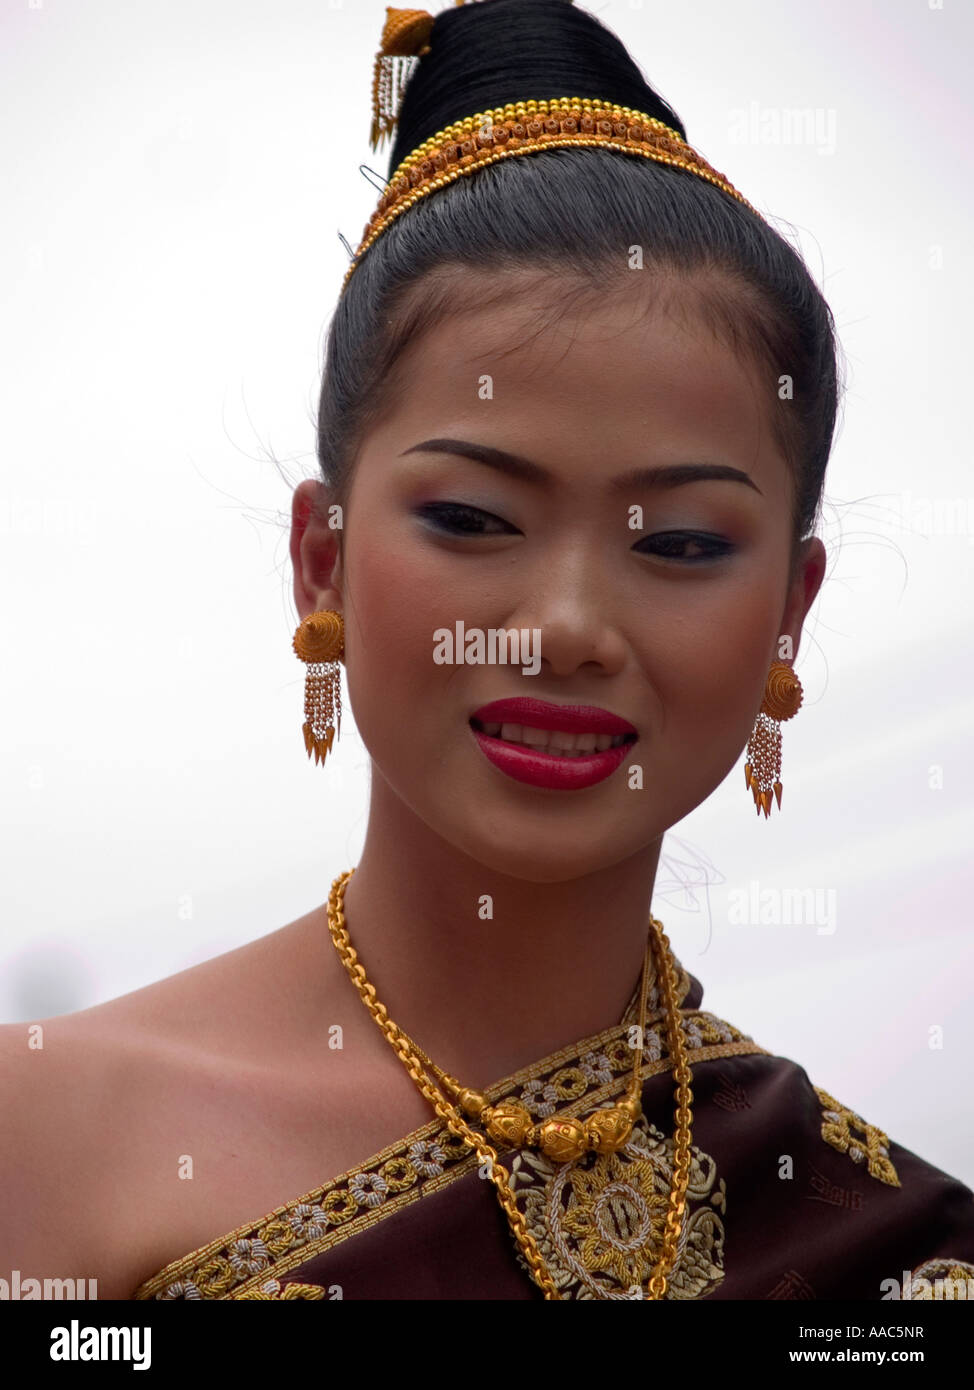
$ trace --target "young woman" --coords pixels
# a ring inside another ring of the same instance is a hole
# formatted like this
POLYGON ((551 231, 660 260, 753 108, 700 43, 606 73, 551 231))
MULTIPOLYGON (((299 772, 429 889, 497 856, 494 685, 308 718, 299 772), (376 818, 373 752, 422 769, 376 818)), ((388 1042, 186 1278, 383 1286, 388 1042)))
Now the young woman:
POLYGON ((650 908, 662 836, 718 787, 747 746, 747 782, 759 814, 781 807, 780 726, 801 704, 793 663, 825 570, 825 548, 814 534, 837 411, 836 348, 830 311, 797 254, 686 142, 686 130, 602 23, 561 0, 487 0, 429 15, 391 11, 377 68, 376 136, 396 126, 388 190, 363 236, 332 321, 319 413, 320 478, 295 491, 291 538, 299 656, 308 663, 305 740, 324 776, 341 720, 334 679, 340 661, 373 774, 365 852, 320 907, 276 933, 134 994, 47 1023, 42 1080, 17 1027, 3 1030, 7 1107, 3 1245, 19 1268, 69 1267, 96 1277, 102 1298, 873 1299, 928 1296, 937 1280, 974 1278, 974 1194, 851 1111, 797 1066, 702 1007, 702 985, 678 962, 650 908), (399 110, 387 82, 394 57, 417 57, 399 110))

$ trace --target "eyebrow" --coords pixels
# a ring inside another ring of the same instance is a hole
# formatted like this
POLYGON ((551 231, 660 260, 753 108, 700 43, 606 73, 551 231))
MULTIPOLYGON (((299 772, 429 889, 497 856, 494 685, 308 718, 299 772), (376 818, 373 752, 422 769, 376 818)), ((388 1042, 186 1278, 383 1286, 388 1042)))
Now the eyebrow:
MULTIPOLYGON (((637 468, 609 480, 608 489, 615 492, 624 492, 639 488, 670 488, 698 481, 728 480, 743 483, 763 495, 748 473, 723 464, 689 462, 649 468, 637 468)), ((534 462, 494 447, 453 439, 430 439, 409 447, 400 457, 419 451, 461 456, 521 480, 550 489, 556 480, 554 475, 534 462)))

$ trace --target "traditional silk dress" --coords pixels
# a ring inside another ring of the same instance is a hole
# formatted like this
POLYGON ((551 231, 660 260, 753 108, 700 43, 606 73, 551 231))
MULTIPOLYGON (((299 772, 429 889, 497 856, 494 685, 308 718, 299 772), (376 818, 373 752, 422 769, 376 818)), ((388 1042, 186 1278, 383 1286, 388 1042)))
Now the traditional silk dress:
MULTIPOLYGON (((674 959, 693 1092, 691 1165, 678 1259, 669 1276, 666 1299, 822 1299, 863 1300, 974 1297, 974 1192, 899 1145, 813 1082, 795 1061, 772 1054, 731 1024, 700 1008, 703 986, 674 959)), ((436 1118, 339 1176, 172 1262, 133 1292, 134 1299, 542 1299, 475 1151, 436 1118)), ((652 981, 643 1043, 643 1114, 626 1146, 614 1155, 587 1154, 574 1163, 554 1164, 533 1148, 499 1153, 521 1210, 563 1299, 633 1299, 646 1287, 660 1249, 674 1155, 674 1085, 657 985, 652 981)), ((622 1095, 631 1074, 639 989, 619 1025, 559 1051, 488 1088, 489 1100, 520 1100, 539 1122, 553 1114, 580 1117, 622 1095)))

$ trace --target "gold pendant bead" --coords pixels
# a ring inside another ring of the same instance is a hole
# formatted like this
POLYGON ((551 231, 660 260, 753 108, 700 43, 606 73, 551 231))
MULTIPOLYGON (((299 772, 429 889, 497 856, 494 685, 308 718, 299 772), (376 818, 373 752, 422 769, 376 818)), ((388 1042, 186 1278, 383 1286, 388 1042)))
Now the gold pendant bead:
POLYGON ((486 1107, 481 1114, 481 1118, 486 1127, 488 1135, 497 1142, 521 1147, 532 1127, 532 1121, 529 1111, 522 1105, 515 1102, 501 1102, 497 1105, 486 1107))
POLYGON ((482 1093, 471 1088, 461 1088, 457 1093, 458 1104, 464 1113, 472 1118, 476 1119, 480 1117, 488 1104, 487 1099, 482 1093))
POLYGON ((557 1163, 564 1163, 576 1161, 586 1151, 587 1143, 585 1126, 578 1120, 569 1118, 561 1120, 553 1119, 548 1121, 540 1127, 540 1147, 545 1156, 557 1163))
MULTIPOLYGON (((635 1050, 629 1094, 621 1101, 593 1113, 583 1122, 573 1118, 553 1118, 534 1124, 525 1105, 510 1100, 491 1105, 483 1093, 464 1085, 441 1069, 395 1024, 378 1000, 350 939, 343 911, 344 890, 354 868, 334 879, 328 905, 328 924, 334 945, 368 1011, 441 1121, 463 1138, 489 1167, 489 1175, 515 1238, 545 1299, 562 1298, 536 1239, 518 1209, 509 1174, 484 1136, 476 1132, 463 1116, 474 1117, 498 1145, 537 1148, 556 1164, 574 1163, 588 1151, 611 1155, 630 1139, 635 1122, 641 1115, 641 1050, 635 1050), (427 1070, 439 1078, 436 1085, 428 1078, 427 1070)), ((682 1027, 674 961, 663 924, 651 916, 639 1000, 639 1035, 646 1026, 649 972, 654 953, 674 1078, 676 1082, 675 1156, 662 1243, 646 1291, 656 1301, 666 1296, 669 1273, 679 1260, 690 1165, 692 1079, 682 1027)))
POLYGON ((615 1153, 627 1143, 633 1131, 633 1118, 620 1106, 609 1109, 597 1110, 585 1123, 586 1147, 600 1154, 615 1153))

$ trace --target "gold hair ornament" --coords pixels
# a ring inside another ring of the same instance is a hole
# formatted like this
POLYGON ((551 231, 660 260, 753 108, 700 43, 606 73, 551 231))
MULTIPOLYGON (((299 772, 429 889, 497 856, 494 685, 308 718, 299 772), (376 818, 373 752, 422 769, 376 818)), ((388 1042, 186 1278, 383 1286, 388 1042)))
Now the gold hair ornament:
POLYGON ((343 291, 366 251, 395 219, 424 196, 500 160, 550 148, 567 147, 594 147, 620 151, 691 172, 724 190, 758 216, 757 210, 717 171, 682 139, 677 131, 655 118, 631 108, 587 97, 558 97, 509 104, 473 115, 444 128, 405 158, 394 172, 373 216, 364 228, 360 245, 342 283, 343 291))
POLYGON ((757 812, 769 817, 772 804, 772 792, 781 808, 782 784, 780 780, 781 760, 781 738, 780 721, 787 721, 797 713, 803 699, 802 686, 791 665, 776 660, 771 665, 766 682, 765 695, 748 742, 745 769, 746 784, 753 796, 757 812))
POLYGON ((379 51, 375 58, 372 89, 372 122, 370 140, 372 150, 377 150, 395 128, 403 93, 414 65, 414 60, 430 51, 429 43, 434 17, 425 10, 387 8, 379 51))
MULTIPOLYGON (((673 128, 639 110, 593 97, 557 96, 510 103, 463 118, 438 131, 404 158, 393 173, 375 211, 363 231, 361 241, 342 283, 342 293, 365 252, 393 220, 428 194, 501 159, 550 148, 575 146, 605 148, 643 157, 690 172, 724 190, 758 216, 762 215, 673 128)), ((433 16, 426 11, 389 8, 374 66, 371 141, 375 150, 396 127, 402 96, 412 70, 412 61, 429 53, 433 16)))
POLYGON ((344 656, 344 624, 342 614, 335 610, 321 610, 306 617, 297 628, 293 640, 293 648, 297 656, 308 665, 305 688, 305 721, 302 730, 309 758, 314 755, 316 763, 323 764, 336 734, 340 735, 341 703, 339 662, 344 656))

